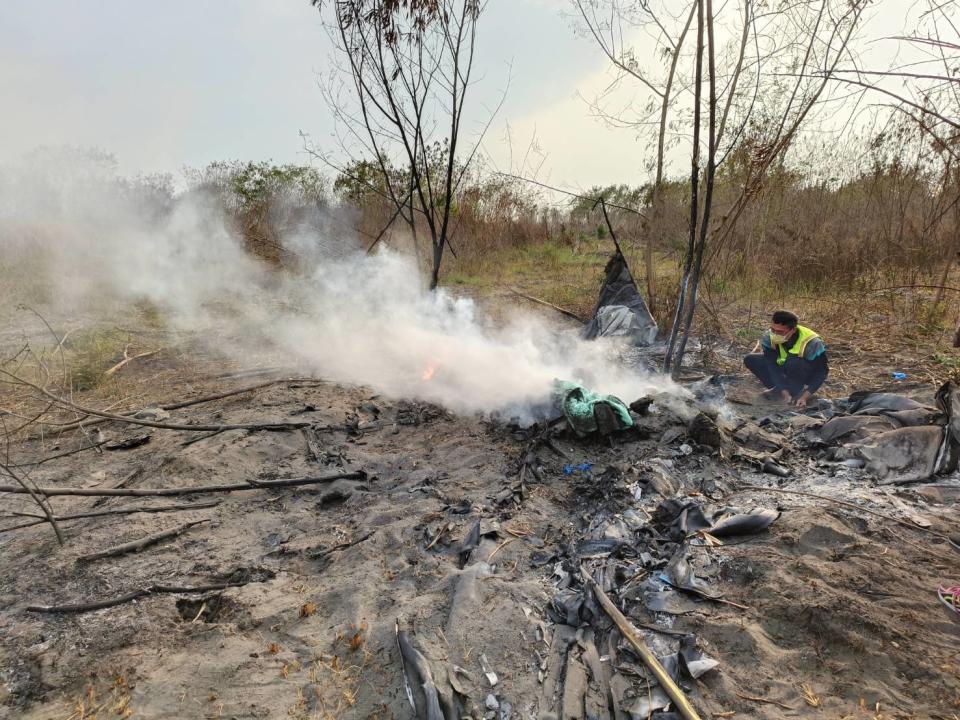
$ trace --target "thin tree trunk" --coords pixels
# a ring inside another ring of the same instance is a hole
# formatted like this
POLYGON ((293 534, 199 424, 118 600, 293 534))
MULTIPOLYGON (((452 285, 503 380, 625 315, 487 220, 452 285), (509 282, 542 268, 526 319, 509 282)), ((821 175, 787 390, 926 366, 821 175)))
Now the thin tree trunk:
POLYGON ((957 253, 960 252, 960 202, 954 208, 954 216, 953 241, 951 244, 948 256, 945 261, 939 284, 940 288, 937 291, 933 305, 934 313, 943 301, 944 288, 947 284, 950 271, 957 259, 957 253))
POLYGON ((696 0, 697 20, 697 36, 694 93, 693 145, 691 159, 691 196, 689 237, 685 262, 677 304, 672 324, 663 366, 665 372, 672 371, 673 356, 683 310, 686 302, 687 292, 695 249, 698 223, 699 200, 698 196, 700 167, 699 168, 700 146, 703 43, 703 0, 696 0))
POLYGON ((709 131, 706 185, 703 213, 700 225, 700 238, 697 246, 686 319, 677 354, 676 362, 672 370, 675 377, 681 367, 695 312, 704 254, 708 233, 714 184, 716 152, 716 80, 714 36, 712 0, 706 0, 706 20, 708 40, 708 60, 710 77, 709 88, 709 131))
POLYGON ((439 274, 443 253, 443 245, 439 243, 434 243, 433 248, 433 253, 431 277, 429 289, 432 291, 437 288, 439 280, 439 274))
POLYGON ((661 206, 660 196, 663 184, 665 141, 669 106, 673 84, 682 47, 696 10, 696 4, 693 4, 686 22, 674 48, 661 103, 658 136, 656 173, 654 183, 651 191, 650 212, 651 217, 643 216, 642 223, 642 233, 646 240, 645 253, 645 264, 647 291, 647 302, 652 315, 656 306, 655 283, 656 285, 653 251, 653 242, 652 231, 658 231, 661 206))

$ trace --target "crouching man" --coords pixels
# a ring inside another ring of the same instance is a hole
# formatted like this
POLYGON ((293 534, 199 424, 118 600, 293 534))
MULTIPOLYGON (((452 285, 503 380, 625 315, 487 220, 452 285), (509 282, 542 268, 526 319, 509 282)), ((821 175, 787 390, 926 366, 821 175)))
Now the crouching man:
POLYGON ((826 379, 829 371, 825 346, 819 335, 812 330, 798 324, 798 317, 790 312, 781 310, 773 314, 770 329, 763 334, 760 341, 761 353, 751 353, 744 358, 744 364, 768 389, 766 396, 778 397, 803 409, 813 394, 818 390, 826 379))

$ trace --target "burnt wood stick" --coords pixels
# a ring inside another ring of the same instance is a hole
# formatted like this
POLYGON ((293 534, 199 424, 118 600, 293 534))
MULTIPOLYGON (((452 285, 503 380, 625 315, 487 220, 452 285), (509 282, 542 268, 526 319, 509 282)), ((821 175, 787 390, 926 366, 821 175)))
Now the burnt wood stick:
POLYGON ((321 550, 315 550, 308 552, 307 556, 311 559, 320 559, 338 551, 346 549, 361 543, 368 539, 376 533, 376 530, 372 530, 353 540, 335 545, 329 548, 321 550))
MULTIPOLYGON (((205 403, 252 391, 289 381, 295 380, 298 378, 285 378, 272 380, 233 390, 175 403, 159 405, 157 407, 168 411, 205 403)), ((88 426, 109 422, 109 418, 101 418, 89 421, 83 420, 60 426, 53 425, 55 432, 63 432, 79 428, 81 425, 88 426)), ((126 416, 136 414, 139 410, 122 413, 126 416)))
MULTIPOLYGON (((206 509, 218 506, 221 501, 212 501, 204 503, 192 503, 161 506, 140 506, 128 508, 120 508, 97 511, 93 511, 55 517, 58 522, 71 520, 114 515, 120 515, 142 513, 156 513, 206 509)), ((46 519, 41 516, 30 514, 18 513, 22 516, 39 518, 38 519, 5 528, 0 528, 0 533, 47 523, 46 519)))
POLYGON ((581 575, 586 585, 592 589, 599 603, 616 625, 620 632, 629 642, 675 705, 678 712, 686 720, 701 720, 699 715, 682 690, 673 680, 655 655, 646 644, 631 623, 609 598, 599 585, 581 564, 581 575))
POLYGON ((82 447, 64 452, 54 455, 44 457, 39 460, 9 466, 18 468, 25 467, 38 466, 47 462, 76 454, 89 450, 99 448, 108 443, 108 440, 102 440, 102 441, 82 447))
MULTIPOLYGON (((140 497, 173 496, 208 493, 231 492, 278 488, 327 483, 340 479, 366 480, 369 476, 365 471, 360 470, 326 476, 266 481, 253 481, 247 483, 224 485, 199 486, 180 488, 114 489, 40 487, 34 490, 37 494, 49 497, 65 495, 99 497, 113 496, 120 497, 140 497)), ((27 493, 28 491, 17 485, 0 485, 0 492, 27 493)))
POLYGON ((79 556, 76 562, 89 562, 100 559, 119 556, 135 552, 168 539, 177 537, 197 525, 209 522, 209 518, 187 523, 178 527, 156 533, 94 553, 79 556))
POLYGON ((565 316, 577 321, 585 325, 587 321, 575 313, 544 300, 524 293, 515 288, 510 288, 510 292, 520 297, 550 308, 565 316))
POLYGON ((189 587, 171 586, 156 584, 114 598, 86 603, 67 604, 56 606, 29 606, 24 609, 28 612, 52 614, 57 613, 74 614, 88 612, 112 607, 132 601, 151 594, 187 594, 202 593, 226 589, 232 587, 238 587, 248 583, 222 583, 189 587))
POLYGON ((131 416, 108 413, 79 405, 55 394, 32 382, 7 371, 0 369, 0 374, 7 376, 13 381, 31 388, 38 393, 48 398, 58 405, 88 415, 92 415, 100 418, 161 429, 192 431, 214 431, 232 429, 288 431, 311 425, 309 421, 280 422, 258 422, 254 423, 206 425, 198 424, 193 425, 172 423, 165 423, 139 419, 131 416))

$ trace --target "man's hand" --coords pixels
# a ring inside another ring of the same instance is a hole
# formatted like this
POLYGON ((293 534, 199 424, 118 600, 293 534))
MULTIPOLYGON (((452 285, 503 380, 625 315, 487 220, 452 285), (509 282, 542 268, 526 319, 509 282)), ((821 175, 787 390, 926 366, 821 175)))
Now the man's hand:
POLYGON ((790 393, 786 388, 781 391, 781 398, 784 402, 789 403, 793 400, 790 393))
POLYGON ((794 404, 799 409, 805 409, 810 398, 810 395, 809 391, 804 391, 796 400, 794 404))

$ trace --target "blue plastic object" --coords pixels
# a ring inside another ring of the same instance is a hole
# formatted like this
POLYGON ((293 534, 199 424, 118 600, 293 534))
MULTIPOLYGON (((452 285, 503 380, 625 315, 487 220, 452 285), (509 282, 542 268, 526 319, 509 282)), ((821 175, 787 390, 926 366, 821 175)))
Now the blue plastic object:
POLYGON ((906 373, 902 372, 894 372, 893 371, 892 376, 894 380, 904 380, 908 377, 906 373))
POLYGON ((562 470, 565 475, 571 475, 577 472, 581 472, 585 473, 590 471, 592 467, 591 463, 584 462, 576 465, 571 464, 567 464, 563 466, 562 470))

